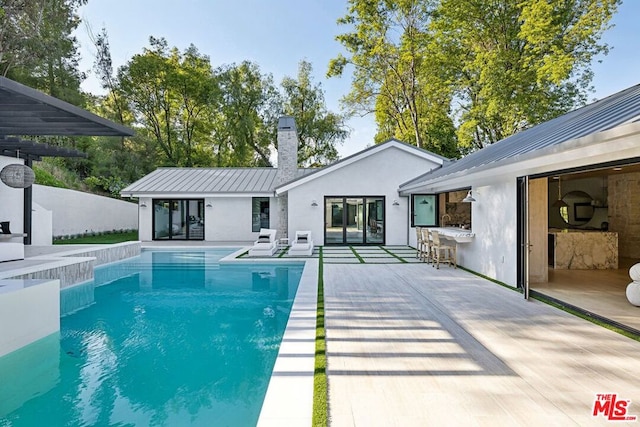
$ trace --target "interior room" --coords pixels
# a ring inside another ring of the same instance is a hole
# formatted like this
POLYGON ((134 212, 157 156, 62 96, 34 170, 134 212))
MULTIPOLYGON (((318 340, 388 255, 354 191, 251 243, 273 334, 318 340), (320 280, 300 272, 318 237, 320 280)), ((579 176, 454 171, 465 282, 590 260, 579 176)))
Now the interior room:
MULTIPOLYGON (((546 258, 546 274, 536 274, 535 255, 530 273, 530 289, 640 331, 640 308, 631 304, 626 295, 627 285, 631 282, 629 268, 640 261, 640 164, 626 164, 551 176, 532 180, 532 186, 546 187, 547 224, 546 229, 547 245, 545 253, 541 258, 546 258)), ((536 197, 530 203, 540 205, 545 197, 536 197)), ((531 233, 538 233, 535 226, 531 233)))

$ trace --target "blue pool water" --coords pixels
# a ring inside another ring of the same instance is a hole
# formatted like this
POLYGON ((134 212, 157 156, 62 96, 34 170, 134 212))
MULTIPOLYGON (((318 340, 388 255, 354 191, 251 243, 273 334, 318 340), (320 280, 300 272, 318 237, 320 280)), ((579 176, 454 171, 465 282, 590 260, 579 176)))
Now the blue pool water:
POLYGON ((0 426, 130 426, 134 425, 199 426, 250 426, 256 423, 303 267, 302 263, 233 265, 217 263, 230 250, 169 251, 155 250, 142 253, 140 257, 96 269, 95 284, 82 285, 61 292, 62 311, 71 313, 62 317, 60 335, 54 335, 0 359, 0 426))

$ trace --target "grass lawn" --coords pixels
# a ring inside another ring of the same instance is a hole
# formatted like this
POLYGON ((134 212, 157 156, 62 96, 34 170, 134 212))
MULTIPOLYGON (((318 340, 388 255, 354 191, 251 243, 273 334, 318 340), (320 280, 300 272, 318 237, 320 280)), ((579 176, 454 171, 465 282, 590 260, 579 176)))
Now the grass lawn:
POLYGON ((133 231, 131 232, 107 234, 92 236, 88 236, 71 239, 59 240, 54 240, 53 244, 110 244, 123 242, 130 241, 134 241, 138 240, 138 231, 133 231))

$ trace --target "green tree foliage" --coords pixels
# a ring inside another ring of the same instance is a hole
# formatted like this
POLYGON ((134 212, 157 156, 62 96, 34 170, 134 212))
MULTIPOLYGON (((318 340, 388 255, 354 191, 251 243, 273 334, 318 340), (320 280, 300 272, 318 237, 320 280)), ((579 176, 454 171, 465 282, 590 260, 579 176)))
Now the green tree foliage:
POLYGON ((212 124, 211 141, 215 166, 271 166, 270 159, 271 149, 276 137, 276 127, 280 98, 271 75, 263 75, 257 64, 245 61, 238 65, 234 64, 221 66, 214 71, 218 89, 217 94, 213 99, 215 113, 212 124))
POLYGON ((312 74, 312 64, 306 61, 300 61, 297 78, 285 77, 281 84, 283 92, 283 103, 284 113, 295 118, 300 144, 298 151, 299 166, 322 166, 338 159, 336 145, 342 143, 348 135, 348 131, 344 125, 345 117, 327 110, 323 91, 320 83, 314 84, 312 74))
POLYGON ((206 145, 209 135, 209 125, 211 113, 209 102, 215 88, 208 56, 200 54, 193 44, 182 53, 175 48, 169 49, 166 40, 150 37, 150 48, 145 48, 142 54, 137 54, 118 71, 118 87, 127 102, 127 109, 133 113, 133 122, 141 136, 152 139, 156 145, 162 164, 176 166, 189 166, 208 165, 211 160, 207 154, 206 145))
POLYGON ((340 76, 348 65, 355 67, 351 92, 342 100, 351 114, 365 114, 374 113, 378 127, 377 142, 394 137, 448 156, 456 154, 453 123, 449 115, 451 95, 447 82, 447 69, 431 39, 430 22, 435 2, 412 0, 350 0, 348 14, 337 22, 352 30, 336 37, 347 50, 349 57, 340 55, 329 63, 328 76, 340 76))
POLYGON ((339 56, 330 62, 328 75, 340 76, 348 65, 355 67, 351 91, 343 100, 353 113, 375 113, 378 126, 377 140, 395 136, 444 155, 451 155, 456 138, 461 152, 483 147, 528 127, 557 116, 583 103, 590 88, 592 75, 589 65, 595 55, 607 52, 607 46, 599 42, 620 0, 487 0, 349 0, 349 11, 338 22, 351 30, 337 37, 346 50, 348 56, 339 56))
POLYGON ((80 22, 76 12, 88 0, 3 0, 0 4, 0 74, 21 82, 76 105, 83 105, 84 99, 79 88, 81 82, 84 77, 78 70, 78 61, 77 40, 71 35, 80 22))
POLYGON ((526 128, 562 114, 585 102, 592 78, 590 63, 595 55, 607 52, 607 46, 599 42, 601 36, 617 7, 619 0, 533 0, 523 1, 501 0, 488 3, 474 0, 441 0, 433 21, 434 36, 444 55, 450 58, 455 75, 454 86, 456 97, 461 106, 457 119, 459 123, 458 136, 461 146, 467 149, 481 148, 526 128))

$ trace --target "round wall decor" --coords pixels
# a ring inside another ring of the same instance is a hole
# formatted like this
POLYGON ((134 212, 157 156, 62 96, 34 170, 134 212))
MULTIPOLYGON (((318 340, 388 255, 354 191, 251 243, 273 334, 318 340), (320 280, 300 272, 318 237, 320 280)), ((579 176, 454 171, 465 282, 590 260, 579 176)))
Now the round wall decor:
POLYGON ((1 181, 8 186, 14 188, 28 188, 35 182, 35 175, 32 169, 25 165, 21 164, 9 164, 0 171, 0 181, 1 181))

